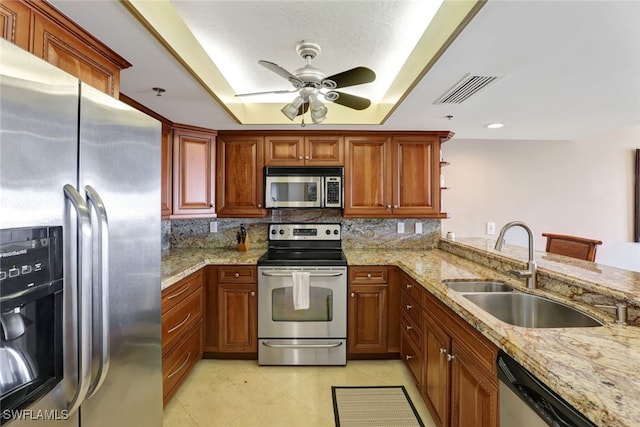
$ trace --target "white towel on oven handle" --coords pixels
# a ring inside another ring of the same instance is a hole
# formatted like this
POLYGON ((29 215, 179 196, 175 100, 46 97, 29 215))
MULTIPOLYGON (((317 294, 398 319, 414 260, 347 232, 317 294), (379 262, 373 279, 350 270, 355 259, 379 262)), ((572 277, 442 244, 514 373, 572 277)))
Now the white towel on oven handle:
POLYGON ((309 309, 310 304, 309 291, 309 284, 310 272, 292 272, 293 292, 293 304, 295 310, 304 310, 309 309))

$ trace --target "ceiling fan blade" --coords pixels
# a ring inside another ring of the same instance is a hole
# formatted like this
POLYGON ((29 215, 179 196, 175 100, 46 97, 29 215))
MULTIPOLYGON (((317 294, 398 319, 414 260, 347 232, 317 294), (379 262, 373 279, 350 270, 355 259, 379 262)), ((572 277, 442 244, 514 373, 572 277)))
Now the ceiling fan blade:
POLYGON ((355 67, 355 68, 327 77, 323 80, 329 80, 333 81, 338 85, 335 87, 339 88, 373 82, 376 77, 375 73, 371 69, 364 67, 355 67))
POLYGON ((304 114, 308 111, 309 107, 309 103, 307 102, 305 102, 299 107, 297 116, 303 115, 304 114))
POLYGON ((333 102, 344 106, 350 108, 357 110, 363 110, 367 108, 371 105, 371 101, 369 99, 361 97, 338 91, 333 91, 340 96, 335 100, 333 102))
POLYGON ((249 96, 267 94, 280 94, 297 92, 299 90, 297 89, 293 89, 291 90, 283 90, 269 91, 255 92, 247 93, 235 94, 236 97, 249 96))
POLYGON ((304 86, 304 82, 288 71, 280 66, 274 63, 268 61, 260 60, 259 59, 258 63, 273 72, 285 78, 291 82, 296 88, 302 87, 304 86))

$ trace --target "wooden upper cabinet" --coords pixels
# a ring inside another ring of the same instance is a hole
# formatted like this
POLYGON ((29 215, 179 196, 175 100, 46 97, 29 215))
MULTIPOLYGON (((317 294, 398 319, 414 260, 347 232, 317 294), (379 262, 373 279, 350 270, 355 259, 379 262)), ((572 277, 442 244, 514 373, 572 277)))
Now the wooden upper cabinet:
POLYGON ((45 1, 17 0, 0 0, 0 16, 3 22, 3 37, 92 86, 118 99, 119 89, 120 70, 132 66, 128 62, 81 28, 45 1))
POLYGON ((440 173, 440 160, 439 153, 441 141, 449 137, 449 132, 421 132, 405 133, 399 132, 395 134, 386 134, 345 137, 345 201, 344 216, 348 218, 367 217, 394 217, 399 218, 416 217, 432 217, 441 218, 447 216, 441 212, 439 177, 440 173))
POLYGON ((161 163, 161 215, 164 219, 172 214, 172 166, 173 158, 172 154, 173 142, 173 133, 172 126, 166 123, 162 123, 161 163))
POLYGON ((392 199, 391 192, 391 145, 389 136, 369 135, 371 136, 345 136, 345 165, 344 202, 344 217, 352 216, 385 217, 390 215, 392 199))
POLYGON ((217 213, 219 217, 264 217, 267 211, 263 209, 264 190, 263 186, 264 146, 262 136, 246 136, 221 133, 218 138, 217 183, 217 213))
POLYGON ((440 210, 439 170, 439 141, 437 137, 393 137, 392 157, 393 165, 393 215, 412 217, 438 214, 440 210))
POLYGON ((215 153, 216 135, 214 131, 179 126, 174 126, 173 135, 173 216, 178 217, 205 217, 212 216, 215 212, 215 153))
POLYGON ((343 137, 338 135, 313 135, 309 136, 295 135, 265 135, 265 166, 340 166, 344 165, 344 146, 343 137))
POLYGON ((29 51, 30 31, 30 24, 31 8, 22 2, 18 1, 1 0, 0 3, 0 28, 2 31, 2 37, 24 49, 29 51))

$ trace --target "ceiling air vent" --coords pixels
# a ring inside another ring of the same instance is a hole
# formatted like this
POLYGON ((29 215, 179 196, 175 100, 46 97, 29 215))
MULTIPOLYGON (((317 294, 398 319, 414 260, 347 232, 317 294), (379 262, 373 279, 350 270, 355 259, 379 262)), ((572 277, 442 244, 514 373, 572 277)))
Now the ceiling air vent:
POLYGON ((459 82, 447 92, 434 102, 434 104, 460 104, 479 91, 495 82, 500 77, 496 76, 480 76, 468 74, 459 82))

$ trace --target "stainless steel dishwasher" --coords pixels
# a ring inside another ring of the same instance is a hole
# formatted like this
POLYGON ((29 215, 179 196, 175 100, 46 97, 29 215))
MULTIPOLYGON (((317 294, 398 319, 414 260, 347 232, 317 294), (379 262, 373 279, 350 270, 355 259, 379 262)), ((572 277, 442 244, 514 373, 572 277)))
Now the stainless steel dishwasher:
POLYGON ((500 427, 542 427, 546 426, 559 427, 597 427, 593 423, 517 362, 504 352, 500 351, 497 358, 498 374, 500 381, 500 427))

